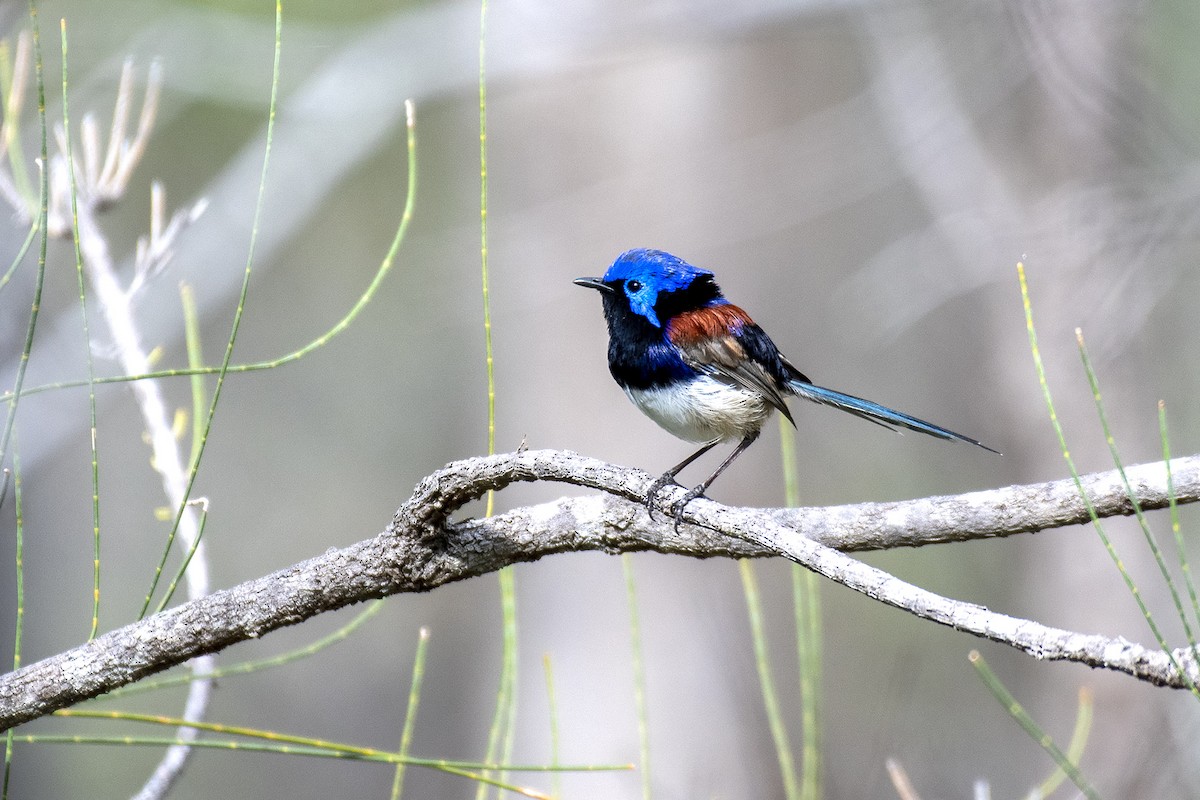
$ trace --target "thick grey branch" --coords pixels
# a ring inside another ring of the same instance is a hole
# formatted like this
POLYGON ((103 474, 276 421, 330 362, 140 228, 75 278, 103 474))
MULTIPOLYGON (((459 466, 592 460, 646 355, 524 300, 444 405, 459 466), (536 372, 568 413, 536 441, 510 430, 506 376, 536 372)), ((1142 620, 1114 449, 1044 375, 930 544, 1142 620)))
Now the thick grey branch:
MULTIPOLYGON (((956 495, 906 501, 805 509, 783 509, 772 514, 775 520, 829 546, 846 551, 881 549, 1005 536, 1091 522, 1088 512, 1074 480, 1065 479, 1043 483, 1020 485, 956 495)), ((1100 518, 1134 514, 1134 509, 1117 470, 1081 476, 1081 483, 1100 518)), ((1162 461, 1125 468, 1125 475, 1143 511, 1168 507, 1167 470, 1162 461)), ((1178 504, 1200 501, 1200 455, 1171 459, 1171 475, 1178 504)))
MULTIPOLYGON (((653 522, 638 502, 652 481, 649 475, 567 452, 529 451, 454 462, 423 480, 384 532, 370 539, 157 614, 0 678, 0 731, 203 655, 346 605, 397 593, 422 591, 556 553, 589 550, 612 552, 647 550, 697 557, 783 556, 879 600, 936 622, 1017 647, 1039 658, 1077 661, 1122 672, 1153 683, 1175 687, 1187 685, 1165 653, 1125 641, 1051 628, 929 593, 858 561, 833 548, 860 549, 1006 535, 1086 521, 1072 483, 1064 481, 907 502, 786 511, 730 508, 700 498, 689 506, 680 532, 660 516, 653 522), (482 520, 448 523, 448 516, 488 490, 540 479, 602 490, 616 496, 564 499, 482 520)), ((1084 483, 1102 516, 1130 513, 1130 506, 1113 474, 1087 476, 1084 483)), ((1127 470, 1142 505, 1148 509, 1166 505, 1164 465, 1150 464, 1127 470)), ((1179 502, 1200 499, 1200 456, 1171 461, 1179 502)), ((1200 676, 1190 652, 1173 653, 1195 681, 1200 676)))

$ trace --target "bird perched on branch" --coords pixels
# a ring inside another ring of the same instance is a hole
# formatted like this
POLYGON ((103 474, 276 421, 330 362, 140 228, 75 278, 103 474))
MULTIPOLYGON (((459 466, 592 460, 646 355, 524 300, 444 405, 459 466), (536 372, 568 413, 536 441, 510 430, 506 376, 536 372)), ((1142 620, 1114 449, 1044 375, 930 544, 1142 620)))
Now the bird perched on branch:
POLYGON ((959 440, 998 453, 979 441, 865 399, 817 386, 787 360, 763 330, 742 309, 725 299, 711 272, 692 265, 665 251, 635 248, 620 255, 602 278, 580 277, 573 283, 600 291, 609 334, 609 371, 633 403, 663 429, 682 439, 702 443, 702 447, 658 478, 647 493, 646 503, 652 514, 656 496, 680 471, 721 442, 738 441, 736 448, 704 481, 687 492, 673 508, 677 526, 687 503, 703 495, 716 478, 757 439, 765 422, 776 409, 795 425, 785 398, 795 396, 837 408, 890 429, 902 427, 947 440, 959 440))

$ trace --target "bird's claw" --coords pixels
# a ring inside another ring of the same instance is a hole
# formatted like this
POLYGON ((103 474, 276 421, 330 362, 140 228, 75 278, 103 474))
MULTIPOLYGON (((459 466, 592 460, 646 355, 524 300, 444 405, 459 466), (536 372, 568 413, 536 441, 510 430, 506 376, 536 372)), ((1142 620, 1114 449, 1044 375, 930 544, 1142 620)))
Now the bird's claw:
POLYGON ((653 518, 657 496, 662 489, 668 485, 675 483, 674 474, 670 473, 666 473, 655 480, 649 488, 646 495, 645 502, 649 516, 653 521, 653 518))
MULTIPOLYGON (((683 513, 686 506, 693 500, 704 495, 705 486, 701 485, 688 490, 680 500, 667 506, 660 506, 660 510, 667 512, 674 518, 674 529, 677 534, 683 519, 683 513)), ((652 520, 659 492, 667 486, 672 484, 677 485, 673 474, 667 473, 655 480, 648 489, 645 500, 648 512, 652 520)))
POLYGON ((693 500, 704 496, 705 486, 697 486, 689 491, 679 500, 670 507, 674 517, 674 531, 678 533, 679 527, 683 520, 683 514, 686 506, 693 500))

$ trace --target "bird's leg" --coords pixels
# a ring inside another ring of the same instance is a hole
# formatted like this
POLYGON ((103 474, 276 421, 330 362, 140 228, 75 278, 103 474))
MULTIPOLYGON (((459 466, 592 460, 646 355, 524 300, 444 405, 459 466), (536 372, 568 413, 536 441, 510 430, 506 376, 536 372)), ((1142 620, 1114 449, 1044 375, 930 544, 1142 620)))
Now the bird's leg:
MULTIPOLYGON (((681 521, 684 509, 687 504, 698 497, 702 496, 720 474, 758 438, 760 431, 756 430, 746 436, 735 449, 716 469, 708 478, 699 485, 688 491, 673 507, 676 532, 681 521)), ((710 448, 711 444, 704 449, 710 448)))
POLYGON ((646 495, 646 503, 649 514, 653 519, 654 501, 659 491, 667 485, 673 482, 678 473, 710 450, 719 443, 721 439, 715 439, 704 445, 681 462, 670 469, 652 483, 646 495))

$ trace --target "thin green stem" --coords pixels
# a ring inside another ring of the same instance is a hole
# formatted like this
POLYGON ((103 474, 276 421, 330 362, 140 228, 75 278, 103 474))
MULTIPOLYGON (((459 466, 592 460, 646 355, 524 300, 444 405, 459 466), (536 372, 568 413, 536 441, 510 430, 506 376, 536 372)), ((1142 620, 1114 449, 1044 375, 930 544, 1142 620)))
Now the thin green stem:
POLYGON ((149 607, 161 576, 170 547, 180 525, 191 495, 225 381, 233 350, 244 313, 265 200, 266 182, 270 161, 278 102, 282 36, 282 0, 276 0, 275 41, 268 119, 260 181, 254 208, 249 245, 238 302, 204 426, 204 431, 189 471, 183 495, 176 511, 167 546, 156 569, 138 618, 143 618, 149 607))
MULTIPOLYGON (((512 568, 505 568, 498 573, 500 588, 502 620, 502 646, 500 676, 495 706, 489 730, 485 761, 490 763, 502 760, 499 755, 511 746, 510 736, 515 727, 516 689, 518 646, 518 638, 516 608, 516 595, 512 568)), ((486 794, 487 787, 481 784, 477 791, 477 797, 481 800, 486 794)))
MULTIPOLYGON (((347 759, 385 763, 396 763, 400 757, 393 752, 275 734, 271 732, 246 729, 236 732, 228 726, 217 725, 216 729, 239 735, 270 740, 271 744, 229 740, 202 739, 190 741, 167 737, 153 737, 29 734, 15 736, 14 741, 30 744, 94 744, 160 746, 175 744, 233 750, 248 750, 288 755, 299 755, 347 759), (294 740, 312 742, 308 744, 293 745, 286 743, 294 740)), ((601 772, 628 771, 633 767, 628 764, 606 765, 579 764, 554 767, 533 764, 521 765, 484 764, 473 762, 408 757, 404 760, 409 765, 437 769, 479 780, 478 776, 463 772, 467 770, 497 769, 502 767, 515 772, 545 773, 562 772, 601 772)), ((532 797, 549 797, 538 791, 517 787, 500 787, 532 797)), ((152 718, 135 721, 153 722, 165 725, 176 724, 168 718, 152 718)), ((132 719, 133 715, 120 715, 113 719, 132 719)), ((193 727, 204 728, 200 723, 193 727)))
POLYGON ((986 686, 997 700, 1030 737, 1053 759, 1056 764, 1089 800, 1099 800, 1099 794, 1089 783, 1076 765, 1035 722, 1000 681, 978 651, 972 651, 968 657, 986 686))
MULTIPOLYGON (((206 499, 201 498, 190 502, 200 506, 201 510, 195 537, 167 587, 155 610, 156 613, 163 611, 169 603, 180 582, 183 578, 191 561, 200 545, 206 525, 208 512, 208 503, 206 499)), ((205 673, 196 677, 207 677, 210 673, 205 673)))
POLYGON ((643 800, 651 800, 651 764, 644 651, 641 631, 639 607, 637 596, 632 553, 623 553, 621 557, 622 568, 625 580, 630 629, 633 676, 634 704, 637 721, 641 786, 643 800))
MULTIPOLYGON (((479 87, 480 163, 481 276, 485 345, 488 411, 487 454, 495 454, 495 399, 494 360, 490 306, 490 291, 487 218, 488 213, 487 142, 486 64, 485 56, 487 0, 481 0, 479 62, 479 87)), ((493 510, 494 492, 488 491, 486 515, 491 517, 493 510)))
MULTIPOLYGON (((0 276, 0 291, 9 282, 24 259, 36 236, 38 231, 37 225, 30 227, 25 239, 13 259, 9 267, 3 276, 0 276)), ((11 395, 6 394, 0 394, 0 400, 8 399, 11 395)))
POLYGON ((1070 454, 1062 427, 1054 406, 1038 344, 1033 318, 1030 296, 1023 263, 1018 263, 1017 267, 1031 351, 1049 416, 1057 437, 1062 455, 1098 536, 1146 620, 1151 631, 1173 666, 1179 673, 1194 696, 1200 699, 1200 692, 1188 673, 1182 668, 1158 627, 1135 584, 1109 538, 1090 498, 1083 487, 1079 473, 1070 454))
MULTIPOLYGON (((231 365, 225 371, 227 375, 274 369, 300 359, 330 342, 336 335, 344 331, 367 303, 372 299, 379 283, 392 265, 388 263, 377 271, 368 289, 355 305, 338 324, 298 349, 277 358, 252 363, 231 365)), ((98 386, 127 383, 144 380, 215 375, 221 372, 221 366, 201 366, 192 368, 172 368, 136 374, 97 377, 93 383, 98 386)), ((24 397, 60 390, 88 386, 86 378, 45 384, 22 390, 19 396, 24 397)), ((0 393, 0 402, 8 402, 14 398, 15 392, 0 393)))
MULTIPOLYGON (((1081 686, 1078 693, 1077 714, 1074 728, 1066 752, 1066 756, 1070 763, 1078 764, 1081 759, 1089 737, 1093 718, 1094 703, 1091 690, 1081 686)), ((1047 798, 1068 777, 1065 771, 1056 766, 1054 771, 1038 788, 1036 797, 1047 798)))
POLYGON ((769 727, 774 744, 785 796, 789 800, 795 800, 800 796, 788 732, 784 723, 771 671, 759 587, 752 560, 744 559, 738 561, 748 613, 759 681, 769 727))
MULTIPOLYGON (((1187 588, 1192 607, 1193 618, 1200 622, 1200 605, 1195 584, 1193 580, 1182 534, 1178 505, 1170 459, 1170 451, 1164 402, 1160 400, 1158 404, 1158 414, 1161 444, 1167 476, 1168 499, 1171 527, 1176 546, 1182 574, 1187 588)), ((1197 651, 1196 644, 1192 642, 1194 651, 1197 651)))
MULTIPOLYGON (((511 759, 515 744, 518 689, 518 663, 519 649, 517 599, 515 580, 515 572, 510 568, 500 572, 501 605, 503 624, 502 671, 502 691, 498 694, 507 699, 502 709, 498 703, 497 716, 503 718, 503 736, 500 749, 500 761, 506 763, 511 759)), ((501 773, 501 780, 507 781, 507 773, 501 773)))
POLYGON ((88 379, 93 530, 93 602, 89 640, 95 638, 99 627, 101 544, 95 380, 95 372, 87 307, 86 286, 78 213, 78 189, 75 171, 68 101, 68 48, 67 27, 65 18, 60 20, 60 27, 62 58, 62 105, 66 167, 69 180, 74 251, 78 292, 81 314, 88 379))
MULTIPOLYGON (((822 670, 823 633, 821 624, 820 581, 815 573, 794 564, 791 569, 794 618, 797 652, 802 727, 800 800, 820 800, 822 789, 820 690, 822 670)), ((785 500, 789 507, 799 506, 799 481, 796 458, 794 429, 781 417, 781 458, 785 488, 785 500)))
MULTIPOLYGON (((253 728, 201 721, 191 721, 173 717, 114 711, 93 711, 78 709, 61 709, 53 713, 57 717, 120 720, 175 727, 186 726, 213 733, 247 737, 291 747, 313 748, 357 759, 395 764, 402 759, 394 752, 253 728)), ((631 765, 567 765, 556 767, 541 765, 485 763, 408 757, 404 761, 409 765, 430 768, 465 777, 526 796, 546 798, 546 794, 524 787, 519 787, 487 777, 484 773, 502 770, 512 772, 548 772, 557 771, 588 772, 629 770, 631 765)), ((18 741, 47 741, 50 737, 16 737, 18 741)), ((80 737, 64 737, 64 740, 75 740, 80 737)))
MULTIPOLYGON (((490 287, 487 218, 488 213, 486 56, 487 0, 480 0, 479 60, 480 218, 481 289, 482 293, 487 395, 487 453, 495 454, 495 396, 494 359, 490 305, 490 287)), ((500 681, 487 744, 487 761, 495 761, 498 753, 510 753, 515 742, 517 673, 518 661, 517 614, 515 576, 511 568, 504 568, 498 574, 501 597, 503 644, 500 681)), ((494 509, 495 492, 488 490, 486 497, 485 516, 492 516, 494 509)), ((481 800, 486 794, 486 787, 481 784, 476 796, 481 800)))
MULTIPOLYGON (((25 615, 23 547, 24 536, 22 478, 18 441, 14 430, 12 454, 13 462, 12 472, 13 476, 15 527, 15 625, 13 645, 13 671, 20 669, 23 637, 23 624, 25 615)), ((4 773, 0 796, 7 800, 11 771, 13 748, 13 728, 6 732, 4 763, 4 773)))
MULTIPOLYGON (((14 637, 14 671, 21 665, 23 622, 25 613, 23 571, 23 517, 20 462, 15 440, 16 430, 15 425, 20 393, 26 374, 39 313, 46 269, 48 200, 48 170, 43 168, 41 172, 38 221, 30 233, 30 238, 35 230, 41 233, 38 260, 31 311, 13 388, 3 433, 0 437, 0 467, 12 443, 16 543, 16 617, 14 637)), ((45 101, 44 68, 41 52, 40 35, 36 0, 29 0, 29 12, 32 35, 40 137, 40 156, 42 165, 48 164, 48 130, 45 101)), ((0 793, 3 800, 8 800, 14 738, 11 729, 5 737, 4 773, 0 793)), ((9 471, 3 470, 4 479, 0 484, 0 506, 7 490, 9 471)), ((22 259, 30 243, 28 238, 14 265, 22 259)))
MULTIPOLYGON (((560 762, 559 758, 560 744, 557 698, 551 656, 548 652, 543 654, 543 665, 547 695, 551 752, 551 767, 557 767, 560 762)), ((560 774, 556 772, 551 774, 551 794, 555 797, 562 797, 560 774)))
MULTIPOLYGON (((252 363, 231 365, 225 370, 226 374, 246 373, 274 369, 300 359, 327 344, 351 325, 358 315, 373 299, 376 292, 394 265, 394 261, 413 215, 417 179, 415 153, 414 113, 411 101, 407 101, 409 137, 409 160, 408 193, 400 224, 388 251, 367 288, 351 308, 335 325, 300 348, 276 358, 252 363)), ((186 368, 165 369, 140 374, 97 377, 94 385, 118 384, 143 380, 220 374, 222 366, 190 366, 186 368)), ((50 383, 25 389, 20 393, 22 397, 89 385, 85 379, 50 383)), ((0 402, 12 401, 14 392, 0 394, 0 402)))
POLYGON ((403 789, 406 761, 409 753, 419 705, 427 656, 429 633, 427 628, 422 627, 419 631, 405 716, 397 755, 401 760, 397 761, 393 782, 391 796, 392 800, 400 800, 403 789))
MULTIPOLYGON (((1090 386, 1100 422, 1114 463, 1130 501, 1140 528, 1168 589, 1190 645, 1195 650, 1196 639, 1188 617, 1184 610, 1183 603, 1162 552, 1152 531, 1135 492, 1128 479, 1111 431, 1099 386, 1084 340, 1081 329, 1077 328, 1075 332, 1081 358, 1090 386)), ((1161 645, 1167 649, 1165 641, 1161 645)))
MULTIPOLYGON (((35 229, 42 233, 30 315, 12 392, 8 396, 8 412, 3 433, 0 437, 0 465, 4 464, 4 456, 8 451, 17 414, 19 401, 27 370, 37 325, 45 276, 48 243, 47 226, 49 194, 47 169, 41 169, 40 196, 38 220, 35 229)), ((36 0, 28 0, 33 43, 36 88, 38 103, 38 117, 40 133, 40 158, 43 165, 48 164, 48 126, 46 112, 44 74, 36 0)))
POLYGON ((107 693, 105 699, 182 685, 201 678, 217 680, 232 676, 252 673, 290 663, 310 656, 345 639, 381 610, 385 601, 377 600, 367 605, 365 609, 346 625, 321 639, 299 648, 271 657, 215 669, 202 675, 190 673, 153 680, 143 681, 120 688, 107 693))
MULTIPOLYGON (((186 282, 180 282, 180 294, 184 323, 186 349, 189 367, 194 368, 198 367, 203 363, 202 340, 200 332, 200 318, 196 303, 194 289, 186 282)), ((192 438, 188 463, 190 468, 196 464, 199 456, 203 433, 201 421, 205 406, 205 388, 202 376, 198 374, 192 374, 190 383, 192 402, 192 438)))
MULTIPOLYGON (((197 366, 202 360, 199 315, 196 306, 194 293, 188 283, 181 283, 180 290, 184 322, 186 350, 190 366, 197 366)), ((204 383, 201 376, 195 375, 191 378, 192 412, 192 441, 188 459, 189 470, 195 467, 198 462, 204 432, 201 421, 205 406, 204 383)), ((191 502, 201 506, 201 514, 193 541, 157 606, 156 613, 166 608, 200 545, 207 522, 208 504, 205 499, 191 502)))

